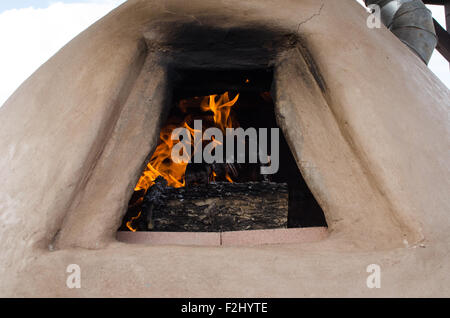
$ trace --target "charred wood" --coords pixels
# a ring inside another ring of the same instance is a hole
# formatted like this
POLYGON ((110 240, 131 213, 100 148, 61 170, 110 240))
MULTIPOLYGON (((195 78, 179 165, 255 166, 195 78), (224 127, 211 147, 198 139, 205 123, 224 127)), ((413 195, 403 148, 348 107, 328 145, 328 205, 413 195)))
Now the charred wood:
MULTIPOLYGON (((286 184, 263 182, 235 183, 224 183, 220 182, 183 188, 166 188, 164 195, 164 204, 152 204, 151 213, 146 214, 151 217, 151 230, 158 231, 202 231, 207 232, 260 229, 283 228, 287 227, 288 203, 288 189, 286 184)), ((150 201, 146 196, 145 201, 150 201)))

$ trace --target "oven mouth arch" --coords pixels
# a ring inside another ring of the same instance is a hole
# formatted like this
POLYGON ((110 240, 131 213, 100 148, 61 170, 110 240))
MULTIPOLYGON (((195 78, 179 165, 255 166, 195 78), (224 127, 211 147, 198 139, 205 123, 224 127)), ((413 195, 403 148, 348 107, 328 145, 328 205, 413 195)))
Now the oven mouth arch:
MULTIPOLYGON (((401 246, 404 237, 412 237, 409 241, 416 241, 417 233, 389 215, 393 213, 391 205, 368 179, 361 164, 361 159, 354 153, 342 132, 341 124, 330 106, 331 101, 327 91, 326 81, 305 44, 290 34, 277 33, 277 39, 283 39, 282 44, 274 50, 263 46, 263 58, 252 61, 253 54, 233 56, 245 58, 236 60, 230 64, 230 59, 213 59, 218 51, 186 50, 177 56, 168 42, 164 43, 155 41, 152 45, 147 33, 144 37, 146 59, 138 77, 134 83, 129 83, 133 88, 116 124, 117 130, 110 139, 111 145, 106 144, 106 153, 110 155, 118 145, 114 138, 120 134, 119 130, 126 130, 131 123, 125 114, 136 112, 136 104, 145 101, 142 110, 146 119, 152 117, 150 127, 143 128, 146 132, 134 142, 142 147, 139 151, 139 162, 134 162, 127 171, 127 188, 129 189, 130 182, 136 181, 150 150, 155 146, 161 118, 170 104, 171 77, 175 69, 184 61, 186 66, 207 69, 216 62, 219 69, 234 67, 242 69, 269 67, 274 68, 274 83, 273 88, 277 119, 299 168, 318 203, 323 209, 330 233, 334 235, 341 233, 351 241, 361 241, 368 246, 401 246), (321 158, 330 157, 327 148, 331 149, 332 156, 339 158, 336 170, 321 158), (350 176, 349 180, 336 180, 336 174, 350 176), (351 183, 357 184, 361 179, 363 185, 357 190, 351 183), (316 146, 323 141, 327 145, 323 147, 316 146), (363 207, 356 212, 354 206, 363 207), (355 198, 354 192, 359 194, 360 198, 355 198), (367 211, 381 211, 373 214, 367 211), (198 64, 199 59, 206 62, 198 64), (380 231, 387 234, 379 236, 380 231), (321 141, 315 140, 315 134, 321 141), (304 116, 298 117, 299 111, 304 116), (379 224, 375 229, 372 224, 379 224), (194 59, 188 60, 190 54, 194 59)), ((119 203, 114 209, 115 216, 105 225, 95 225, 98 229, 96 236, 90 243, 80 238, 93 219, 86 212, 70 213, 54 240, 58 249, 70 246, 103 246, 113 237, 123 215, 130 193, 123 182, 113 190, 120 195, 119 203), (77 215, 83 216, 83 220, 77 219, 77 215)), ((111 173, 111 163, 108 168, 101 168, 99 173, 104 178, 111 173)), ((111 215, 111 210, 98 212, 94 219, 100 219, 102 215, 111 215)), ((96 203, 83 203, 82 211, 90 210, 96 203)), ((93 200, 98 203, 102 198, 98 197, 93 200)), ((98 158, 103 162, 109 159, 105 158, 98 158)), ((96 181, 90 181, 93 187, 96 181)), ((134 118, 137 122, 142 120, 134 118)), ((141 123, 136 127, 142 127, 141 123)))

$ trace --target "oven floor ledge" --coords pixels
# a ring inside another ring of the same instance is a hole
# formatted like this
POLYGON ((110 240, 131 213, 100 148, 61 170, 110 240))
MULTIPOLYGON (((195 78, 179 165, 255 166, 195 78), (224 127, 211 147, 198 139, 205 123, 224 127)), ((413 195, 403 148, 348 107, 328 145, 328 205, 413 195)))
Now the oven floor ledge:
POLYGON ((218 232, 137 232, 118 231, 117 235, 117 240, 124 243, 135 244, 162 245, 208 246, 253 246, 271 244, 302 243, 316 242, 325 239, 328 235, 328 231, 326 227, 312 227, 308 228, 270 229, 240 231, 218 232))

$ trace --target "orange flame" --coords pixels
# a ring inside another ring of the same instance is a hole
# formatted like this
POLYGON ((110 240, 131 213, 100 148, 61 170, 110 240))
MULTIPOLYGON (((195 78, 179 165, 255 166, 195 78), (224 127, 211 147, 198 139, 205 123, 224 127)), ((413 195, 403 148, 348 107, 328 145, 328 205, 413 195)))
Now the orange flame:
POLYGON ((132 232, 136 232, 136 228, 135 230, 132 226, 132 222, 137 219, 141 216, 141 211, 140 211, 137 216, 133 217, 131 217, 131 219, 127 222, 126 223, 127 228, 131 230, 132 232))
POLYGON ((215 100, 218 95, 211 95, 208 97, 204 98, 201 104, 201 109, 204 111, 212 111, 214 115, 214 122, 223 132, 227 128, 232 128, 232 121, 230 115, 231 107, 235 104, 239 97, 238 93, 235 98, 230 101, 227 91, 222 95, 220 95, 217 101, 215 100))
POLYGON ((157 147, 149 163, 144 171, 135 188, 135 192, 144 189, 146 190, 154 184, 154 180, 159 176, 164 177, 168 183, 168 185, 176 188, 184 186, 184 176, 187 164, 182 162, 178 163, 173 162, 171 158, 172 147, 179 142, 171 139, 172 131, 177 127, 174 125, 168 125, 161 130, 160 137, 160 143, 157 147))
MULTIPOLYGON (((142 189, 146 190, 153 185, 158 176, 162 176, 167 181, 169 186, 177 188, 185 186, 185 174, 187 163, 176 163, 172 161, 171 156, 172 148, 180 141, 175 141, 171 140, 172 131, 178 126, 172 124, 166 126, 161 130, 160 137, 160 142, 152 156, 146 168, 140 178, 135 188, 135 192, 142 189)), ((214 124, 223 131, 227 128, 231 128, 233 124, 230 115, 231 108, 238 100, 239 94, 231 101, 227 91, 216 100, 217 95, 206 96, 202 101, 200 106, 203 111, 213 111, 214 124)), ((190 116, 187 116, 181 125, 189 130, 192 135, 196 132, 188 124, 188 120, 190 120, 190 116)), ((130 226, 126 225, 131 229, 131 221, 130 226)), ((198 145, 195 145, 195 151, 198 145)), ((220 143, 215 140, 214 142, 220 143)))

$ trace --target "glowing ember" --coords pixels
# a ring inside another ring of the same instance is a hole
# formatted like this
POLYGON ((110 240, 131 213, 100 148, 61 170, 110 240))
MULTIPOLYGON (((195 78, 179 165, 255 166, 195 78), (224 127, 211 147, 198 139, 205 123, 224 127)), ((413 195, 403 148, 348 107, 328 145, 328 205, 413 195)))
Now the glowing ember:
POLYGON ((227 172, 225 177, 227 181, 231 182, 229 183, 234 183, 230 176, 229 176, 228 172, 227 172))

